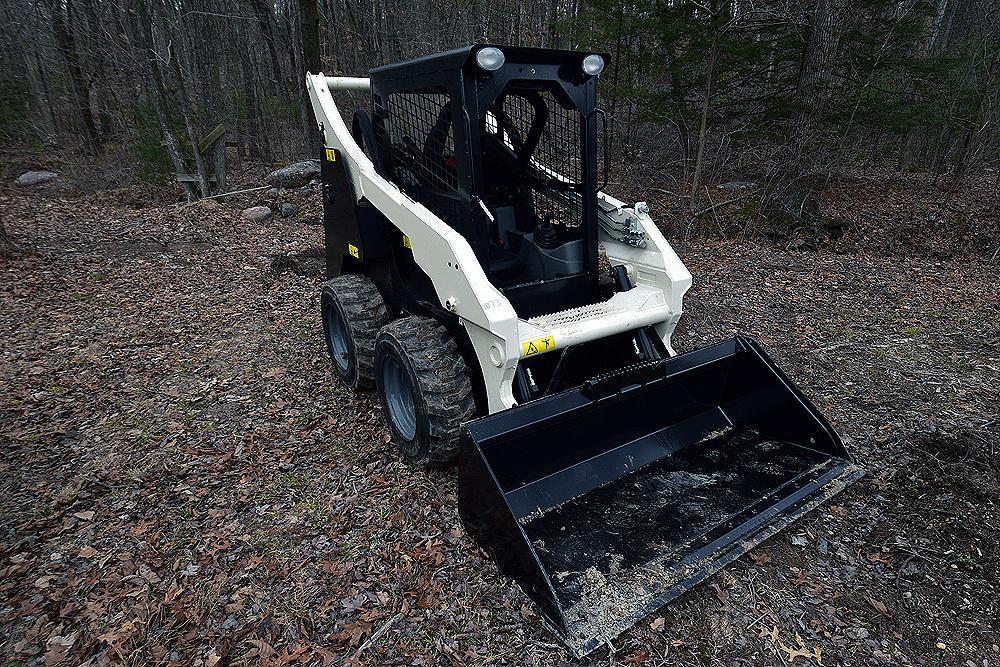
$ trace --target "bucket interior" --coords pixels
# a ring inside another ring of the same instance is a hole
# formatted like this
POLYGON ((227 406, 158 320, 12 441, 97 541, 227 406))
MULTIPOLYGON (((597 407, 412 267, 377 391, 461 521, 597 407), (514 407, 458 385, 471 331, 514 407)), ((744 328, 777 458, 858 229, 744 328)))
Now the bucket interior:
POLYGON ((713 347, 668 369, 664 378, 593 402, 570 396, 547 407, 539 401, 524 405, 520 421, 509 415, 491 428, 475 430, 479 457, 495 484, 532 557, 519 562, 535 562, 548 586, 550 619, 567 642, 576 647, 594 646, 624 630, 668 600, 741 554, 841 487, 856 471, 833 431, 759 350, 732 344, 713 347))

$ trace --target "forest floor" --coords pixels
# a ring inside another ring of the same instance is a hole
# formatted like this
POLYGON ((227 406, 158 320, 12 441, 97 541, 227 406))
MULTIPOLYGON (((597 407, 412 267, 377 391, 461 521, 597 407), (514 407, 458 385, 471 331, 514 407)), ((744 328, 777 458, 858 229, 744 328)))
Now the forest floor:
MULTIPOLYGON (((72 197, 0 189, 3 223, 25 252, 0 264, 0 663, 168 665, 287 664, 572 665, 519 588, 503 576, 464 532, 457 510, 454 471, 412 469, 393 451, 373 393, 355 395, 333 381, 318 318, 320 228, 315 195, 295 218, 248 223, 233 203, 143 205, 141 192, 72 197)), ((946 665, 984 667, 1000 663, 1000 279, 989 257, 944 260, 794 251, 747 241, 687 239, 675 246, 695 278, 674 343, 683 352, 741 333, 755 337, 837 428, 867 473, 861 481, 592 655, 584 664, 669 665, 946 665)))

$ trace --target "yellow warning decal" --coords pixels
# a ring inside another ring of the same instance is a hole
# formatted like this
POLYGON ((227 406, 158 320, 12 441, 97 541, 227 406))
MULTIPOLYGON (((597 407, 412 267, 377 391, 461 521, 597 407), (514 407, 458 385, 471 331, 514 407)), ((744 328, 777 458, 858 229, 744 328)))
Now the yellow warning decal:
POLYGON ((359 248, 352 244, 348 243, 348 251, 351 256, 355 258, 360 259, 359 248))
POLYGON ((527 341, 521 341, 523 355, 527 356, 548 351, 555 347, 555 338, 550 335, 527 341))
POLYGON ((408 236, 407 235, 403 235, 402 240, 403 242, 403 246, 407 248, 412 248, 410 240, 408 236))
POLYGON ((336 161, 336 154, 334 149, 330 148, 325 148, 325 156, 327 161, 334 162, 336 161))

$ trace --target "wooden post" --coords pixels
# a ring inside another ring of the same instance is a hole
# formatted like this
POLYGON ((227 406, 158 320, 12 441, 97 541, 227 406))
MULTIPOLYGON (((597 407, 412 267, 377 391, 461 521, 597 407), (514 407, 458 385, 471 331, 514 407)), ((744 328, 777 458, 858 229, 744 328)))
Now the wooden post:
MULTIPOLYGON (((224 124, 220 124, 200 141, 196 149, 204 160, 207 179, 211 190, 216 194, 225 192, 227 186, 226 173, 226 153, 225 128, 224 124)), ((176 178, 181 184, 198 183, 200 179, 197 174, 176 173, 176 178)))
POLYGON ((206 158, 205 162, 207 171, 215 184, 216 193, 226 191, 226 160, 225 151, 226 147, 225 136, 225 124, 219 124, 198 144, 198 151, 206 158))

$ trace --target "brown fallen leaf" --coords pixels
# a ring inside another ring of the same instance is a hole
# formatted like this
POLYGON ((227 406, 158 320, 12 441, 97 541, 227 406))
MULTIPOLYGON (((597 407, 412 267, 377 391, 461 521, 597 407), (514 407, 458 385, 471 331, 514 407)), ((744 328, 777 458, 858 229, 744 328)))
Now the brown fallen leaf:
POLYGON ((57 665, 61 665, 65 660, 71 648, 75 644, 77 633, 74 632, 66 636, 56 635, 49 638, 46 645, 47 649, 44 658, 46 667, 53 667, 57 665))
POLYGON ((787 659, 789 663, 794 663, 796 658, 801 657, 807 660, 814 660, 817 665, 822 666, 822 653, 820 648, 807 649, 804 641, 797 632, 794 637, 799 648, 791 648, 780 642, 778 645, 781 651, 787 654, 787 659))
POLYGON ((663 629, 665 625, 665 617, 658 617, 650 624, 650 628, 655 631, 659 631, 663 629))
POLYGON ((718 582, 713 582, 710 587, 715 591, 716 596, 719 601, 724 604, 728 602, 730 597, 729 593, 720 586, 718 582))
POLYGON ((97 554, 97 550, 90 546, 86 545, 81 548, 78 554, 79 557, 84 558, 92 558, 97 554))
POLYGON ((650 655, 649 651, 643 648, 641 648, 634 651, 622 659, 622 664, 629 665, 640 665, 644 663, 650 655))
POLYGON ((89 521, 93 519, 95 515, 95 511, 91 510, 86 511, 82 511, 73 513, 73 516, 77 518, 82 520, 89 521))
POLYGON ((778 628, 775 624, 770 631, 763 627, 762 626, 759 632, 759 637, 767 639, 772 642, 778 642, 778 628))
POLYGON ((888 616, 890 615, 887 608, 885 604, 878 600, 868 597, 867 599, 872 606, 883 615, 888 616))
POLYGON ((372 629, 371 623, 359 621, 352 624, 347 625, 344 629, 332 636, 335 641, 346 642, 349 646, 354 647, 359 645, 363 639, 371 635, 372 629))

